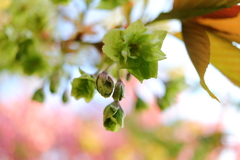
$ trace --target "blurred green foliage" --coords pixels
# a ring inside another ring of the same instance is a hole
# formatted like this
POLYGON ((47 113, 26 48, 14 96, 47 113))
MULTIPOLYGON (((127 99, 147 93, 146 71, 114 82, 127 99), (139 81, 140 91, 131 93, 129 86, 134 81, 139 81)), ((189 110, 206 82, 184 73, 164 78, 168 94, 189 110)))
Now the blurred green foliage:
POLYGON ((57 5, 60 4, 67 4, 72 0, 52 0, 53 3, 57 5))
POLYGON ((132 132, 133 143, 139 144, 139 146, 146 146, 144 147, 139 147, 145 156, 144 159, 149 159, 156 160, 160 157, 167 159, 172 159, 176 158, 184 145, 184 143, 180 141, 177 140, 175 136, 173 130, 179 125, 177 124, 173 125, 168 127, 168 126, 157 127, 156 129, 144 130, 136 121, 131 119, 131 120, 127 119, 126 127, 132 132), (144 153, 145 152, 150 150, 146 149, 151 146, 152 144, 154 147, 153 152, 149 154, 150 153, 144 153), (161 153, 160 155, 157 153, 161 153))
POLYGON ((142 100, 142 99, 138 97, 135 103, 135 110, 138 111, 143 111, 147 109, 148 107, 147 103, 142 100))
POLYGON ((44 92, 43 88, 40 88, 36 90, 32 98, 32 100, 34 100, 38 102, 42 102, 40 103, 44 102, 45 98, 44 92))
POLYGON ((218 148, 222 147, 222 145, 221 141, 223 137, 223 133, 217 133, 217 132, 213 134, 208 136, 199 136, 198 143, 199 143, 195 151, 193 158, 193 160, 200 160, 207 159, 207 158, 209 151, 211 151, 218 148))
POLYGON ((0 26, 0 51, 1 49, 0 58, 0 71, 6 69, 15 72, 21 72, 30 75, 35 74, 41 76, 46 76, 50 69, 49 60, 45 49, 52 45, 52 40, 51 40, 53 36, 51 30, 54 24, 52 20, 54 8, 48 0, 37 0, 33 1, 23 0, 14 0, 10 3, 15 4, 9 6, 5 11, 8 19, 6 24, 0 26))
POLYGON ((165 93, 163 97, 159 98, 157 98, 157 102, 159 106, 162 111, 168 108, 173 105, 176 101, 177 94, 178 94, 182 91, 187 87, 185 80, 185 78, 181 76, 180 76, 171 79, 165 83, 165 93))
POLYGON ((101 0, 98 7, 96 8, 100 9, 104 9, 111 10, 115 8, 128 2, 130 0, 101 0))

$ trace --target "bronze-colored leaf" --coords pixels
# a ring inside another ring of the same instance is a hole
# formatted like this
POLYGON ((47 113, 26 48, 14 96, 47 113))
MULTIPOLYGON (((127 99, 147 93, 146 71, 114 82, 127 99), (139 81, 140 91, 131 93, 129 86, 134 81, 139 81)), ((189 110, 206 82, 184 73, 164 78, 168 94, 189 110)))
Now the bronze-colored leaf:
POLYGON ((206 84, 204 79, 204 75, 206 71, 206 69, 210 61, 210 44, 209 39, 203 27, 200 25, 194 22, 194 21, 189 20, 187 21, 182 22, 182 31, 183 39, 185 43, 188 53, 193 64, 197 71, 200 78, 200 83, 204 89, 208 92, 211 97, 219 101, 217 97, 210 91, 206 84))
POLYGON ((235 17, 239 14, 240 10, 240 6, 238 5, 234 5, 236 6, 232 6, 232 7, 220 10, 217 11, 212 13, 201 16, 203 18, 210 18, 215 19, 226 18, 230 18, 235 17))
POLYGON ((212 30, 211 32, 227 40, 231 42, 235 42, 240 43, 240 35, 233 34, 229 34, 225 32, 222 32, 214 30, 215 31, 212 30))
POLYGON ((213 28, 217 30, 231 34, 233 34, 240 35, 240 15, 239 13, 237 17, 230 18, 218 19, 202 18, 198 18, 197 21, 199 23, 206 26, 213 28))
POLYGON ((174 0, 173 9, 174 10, 188 10, 192 9, 207 8, 212 8, 228 6, 232 6, 238 3, 240 3, 240 0, 193 0, 174 0))
POLYGON ((165 13, 161 13, 154 21, 170 19, 178 19, 182 20, 185 19, 192 18, 203 15, 209 17, 214 17, 214 18, 220 14, 223 18, 228 17, 235 17, 239 10, 239 6, 236 6, 237 3, 240 3, 240 0, 210 0, 212 1, 206 0, 194 0, 196 1, 190 0, 174 0, 173 7, 173 9, 169 12, 165 13), (231 8, 231 9, 228 8, 232 7, 231 8))
POLYGON ((207 32, 207 34, 210 40, 211 57, 210 59, 211 63, 225 75, 231 82, 240 87, 240 49, 239 49, 234 46, 233 46, 231 42, 224 39, 220 37, 209 32, 207 32))

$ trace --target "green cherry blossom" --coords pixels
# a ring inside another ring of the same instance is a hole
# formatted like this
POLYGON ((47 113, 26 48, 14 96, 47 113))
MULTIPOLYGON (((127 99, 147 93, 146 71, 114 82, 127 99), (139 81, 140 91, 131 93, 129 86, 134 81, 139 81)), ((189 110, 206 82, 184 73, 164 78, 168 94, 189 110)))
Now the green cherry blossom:
POLYGON ((84 99, 87 103, 91 101, 93 99, 94 95, 95 85, 95 81, 93 77, 89 75, 85 74, 81 76, 81 77, 73 79, 72 84, 71 96, 72 96, 76 99, 84 98, 84 99))
POLYGON ((104 36, 103 41, 104 45, 103 48, 103 52, 110 58, 114 61, 118 62, 118 66, 121 70, 122 68, 128 69, 128 71, 142 82, 144 79, 148 79, 153 77, 155 78, 157 77, 158 61, 166 58, 164 53, 160 50, 164 39, 167 33, 166 31, 151 31, 146 28, 140 20, 139 20, 129 25, 125 30, 115 29, 111 30, 104 36))

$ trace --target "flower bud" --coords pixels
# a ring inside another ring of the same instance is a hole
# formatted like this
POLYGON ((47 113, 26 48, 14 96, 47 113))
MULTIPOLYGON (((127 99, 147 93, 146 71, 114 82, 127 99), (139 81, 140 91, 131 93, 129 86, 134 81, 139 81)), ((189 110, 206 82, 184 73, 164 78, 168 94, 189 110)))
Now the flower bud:
POLYGON ((115 101, 113 102, 107 106, 104 110, 104 119, 103 117, 104 122, 105 123, 103 123, 106 130, 110 131, 117 132, 122 128, 123 128, 124 123, 124 119, 125 115, 118 101, 115 101))
POLYGON ((57 71, 51 75, 50 80, 50 92, 52 93, 56 93, 60 85, 60 75, 59 71, 57 71))
POLYGON ((98 91, 102 96, 106 98, 110 96, 112 92, 114 87, 114 83, 111 77, 109 76, 108 75, 106 72, 104 72, 100 73, 97 77, 95 82, 96 86, 96 87, 98 91))
POLYGON ((32 98, 32 100, 34 100, 42 103, 43 102, 45 98, 43 90, 43 88, 39 88, 41 89, 36 90, 32 98))
POLYGON ((120 80, 116 83, 114 92, 112 96, 115 101, 121 101, 124 96, 124 85, 122 81, 120 80))
POLYGON ((62 100, 64 103, 68 102, 68 97, 67 90, 65 90, 62 96, 62 100))

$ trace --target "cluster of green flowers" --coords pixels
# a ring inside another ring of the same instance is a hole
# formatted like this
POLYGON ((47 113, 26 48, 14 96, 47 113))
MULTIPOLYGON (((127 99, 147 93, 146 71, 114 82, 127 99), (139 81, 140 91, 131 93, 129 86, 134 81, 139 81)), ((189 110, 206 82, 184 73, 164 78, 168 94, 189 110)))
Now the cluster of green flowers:
MULTIPOLYGON (((142 23, 140 19, 129 26, 129 27, 124 30, 116 29, 111 30, 104 36, 103 41, 104 45, 103 48, 103 52, 111 59, 117 63, 117 70, 123 69, 127 69, 129 73, 134 76, 141 82, 145 79, 153 78, 157 78, 158 61, 165 59, 165 54, 161 50, 162 43, 166 35, 166 31, 149 31, 142 23)), ((72 90, 71 95, 77 99, 82 98, 87 102, 89 102, 93 99, 95 88, 103 97, 107 98, 112 95, 113 101, 112 103, 105 107, 103 114, 104 114, 103 123, 106 130, 117 132, 123 127, 123 122, 125 115, 119 103, 123 99, 124 95, 124 85, 120 78, 115 85, 113 80, 105 71, 99 74, 95 77, 82 72, 81 77, 74 79, 72 83, 72 90)))
POLYGON ((75 78, 72 82, 72 88, 71 95, 77 99, 84 98, 85 102, 89 102, 93 99, 95 88, 103 97, 107 98, 111 96, 111 94, 114 101, 114 102, 110 104, 105 108, 103 113, 104 115, 103 123, 106 130, 117 132, 123 127, 124 113, 119 103, 119 101, 121 101, 124 96, 124 85, 121 80, 118 80, 116 84, 114 86, 114 82, 112 78, 104 71, 104 72, 100 73, 96 78, 83 72, 81 72, 82 74, 79 78, 75 78))
POLYGON ((104 123, 103 123, 106 130, 117 132, 122 128, 123 128, 123 123, 125 115, 119 103, 119 101, 121 101, 124 96, 124 85, 121 80, 118 80, 118 81, 115 86, 115 89, 114 86, 114 84, 112 78, 109 76, 108 76, 106 72, 101 72, 103 73, 99 74, 96 80, 96 87, 99 93, 104 97, 109 97, 112 93, 112 95, 112 97, 114 100, 115 101, 105 107, 103 114, 104 120, 103 118, 104 123), (114 89, 113 95, 112 92, 114 87, 114 89))

